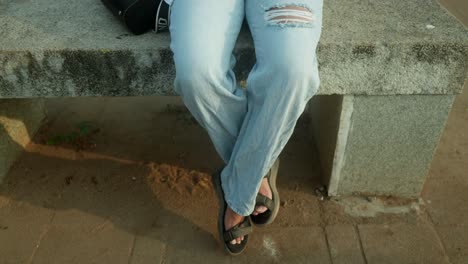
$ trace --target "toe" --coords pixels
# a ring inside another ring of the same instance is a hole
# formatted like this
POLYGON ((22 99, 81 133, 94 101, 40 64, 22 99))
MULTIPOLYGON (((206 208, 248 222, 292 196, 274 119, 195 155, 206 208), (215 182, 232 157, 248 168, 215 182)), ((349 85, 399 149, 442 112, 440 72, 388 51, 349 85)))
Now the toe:
POLYGON ((258 214, 265 213, 263 212, 267 211, 267 207, 263 206, 259 206, 260 207, 257 207, 256 211, 258 214))
POLYGON ((238 242, 236 240, 232 240, 231 242, 230 240, 230 244, 234 245, 238 242))

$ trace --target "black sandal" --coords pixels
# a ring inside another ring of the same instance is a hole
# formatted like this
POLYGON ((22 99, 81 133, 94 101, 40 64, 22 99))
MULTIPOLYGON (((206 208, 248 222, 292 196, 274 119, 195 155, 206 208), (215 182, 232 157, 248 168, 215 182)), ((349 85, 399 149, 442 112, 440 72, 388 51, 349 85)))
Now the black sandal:
POLYGON ((218 197, 219 203, 218 228, 219 235, 222 243, 224 244, 224 248, 226 252, 233 256, 238 255, 245 249, 248 241, 248 234, 252 233, 253 229, 251 222, 249 217, 245 217, 243 221, 237 225, 226 231, 224 225, 224 219, 227 207, 228 207, 226 202, 224 198, 224 193, 221 184, 220 173, 216 173, 212 178, 215 189, 218 197), (244 240, 239 244, 230 244, 231 240, 244 236, 244 240))
POLYGON ((272 223, 275 219, 278 213, 280 205, 280 200, 277 188, 276 187, 276 180, 278 172, 279 166, 279 159, 277 159, 272 166, 268 173, 265 177, 268 181, 268 183, 272 192, 272 199, 269 198, 261 194, 257 194, 255 206, 265 206, 268 210, 256 216, 252 214, 250 216, 252 222, 257 226, 261 227, 272 223))

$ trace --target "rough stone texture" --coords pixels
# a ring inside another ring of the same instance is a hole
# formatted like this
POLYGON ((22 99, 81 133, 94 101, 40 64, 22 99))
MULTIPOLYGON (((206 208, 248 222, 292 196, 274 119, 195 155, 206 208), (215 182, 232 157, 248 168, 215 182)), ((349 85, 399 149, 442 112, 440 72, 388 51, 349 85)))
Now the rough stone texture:
POLYGON ((330 252, 333 260, 333 264, 346 264, 350 263, 357 264, 362 264, 366 263, 364 259, 358 236, 355 229, 352 225, 333 225, 331 226, 327 226, 326 229, 330 252))
POLYGON ((44 103, 42 99, 9 99, 7 100, 0 100, 0 183, 17 157, 29 142, 39 127, 45 115, 44 103))
POLYGON ((343 164, 333 176, 338 179, 331 179, 338 183, 336 195, 343 195, 356 193, 399 196, 404 197, 418 197, 421 191, 434 153, 436 148, 454 98, 454 96, 432 96, 417 95, 413 96, 370 96, 355 96, 353 106, 349 133, 347 137, 342 155, 343 164))
MULTIPOLYGON (((2 0, 0 15, 0 97, 23 97, 163 95, 174 94, 172 87, 174 71, 168 33, 133 36, 107 11, 100 1, 88 0, 78 1, 26 0, 22 1, 2 0)), ((434 0, 387 1, 383 0, 347 1, 332 0, 325 2, 323 34, 319 48, 321 79, 320 94, 363 94, 376 95, 399 94, 450 94, 459 93, 468 68, 468 32, 434 0), (435 25, 435 29, 426 29, 427 24, 435 25)), ((255 57, 249 32, 242 32, 236 48, 238 63, 236 70, 240 80, 245 79, 255 57)))
POLYGON ((394 224, 389 226, 375 225, 359 225, 359 230, 366 258, 368 264, 392 264, 396 263, 407 264, 446 264, 450 263, 448 259, 445 255, 437 236, 431 227, 427 225, 394 224))

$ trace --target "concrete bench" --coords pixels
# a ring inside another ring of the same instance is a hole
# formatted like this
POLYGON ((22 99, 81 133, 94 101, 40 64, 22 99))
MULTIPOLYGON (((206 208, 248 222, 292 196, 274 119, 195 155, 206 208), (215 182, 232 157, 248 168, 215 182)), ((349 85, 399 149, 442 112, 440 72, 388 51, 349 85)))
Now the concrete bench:
MULTIPOLYGON (((407 197, 417 197, 421 191, 428 169, 455 95, 461 92, 468 68, 468 31, 433 0, 390 1, 386 0, 326 0, 325 4, 323 33, 318 52, 320 65, 321 85, 319 95, 312 101, 308 111, 313 121, 311 133, 317 144, 330 196, 358 193, 407 197)), ((103 6, 99 0, 68 1, 64 0, 27 0, 21 1, 5 0, 0 6, 0 180, 21 150, 11 145, 25 145, 39 125, 43 117, 41 97, 174 95, 172 88, 174 72, 169 34, 146 34, 142 36, 131 36, 103 6), (25 101, 18 98, 37 98, 25 101), (23 132, 25 125, 29 131, 23 132)), ((239 61, 235 68, 240 80, 244 80, 255 59, 250 33, 242 31, 235 51, 239 61)))

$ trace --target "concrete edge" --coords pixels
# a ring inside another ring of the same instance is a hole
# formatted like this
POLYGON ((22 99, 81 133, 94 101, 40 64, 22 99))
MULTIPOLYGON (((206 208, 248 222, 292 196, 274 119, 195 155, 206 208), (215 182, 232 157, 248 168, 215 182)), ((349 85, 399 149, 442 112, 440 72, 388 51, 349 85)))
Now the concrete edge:
POLYGON ((340 122, 339 129, 337 133, 337 141, 334 154, 333 160, 333 164, 329 186, 328 191, 328 195, 333 196, 338 196, 338 190, 341 176, 341 172, 345 162, 345 157, 347 142, 350 130, 352 126, 351 121, 352 116, 354 107, 354 95, 348 95, 343 97, 342 105, 342 109, 340 115, 340 122))

